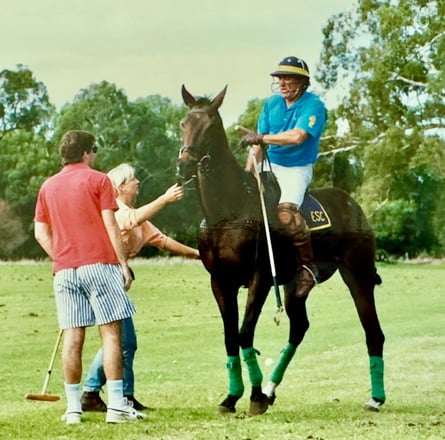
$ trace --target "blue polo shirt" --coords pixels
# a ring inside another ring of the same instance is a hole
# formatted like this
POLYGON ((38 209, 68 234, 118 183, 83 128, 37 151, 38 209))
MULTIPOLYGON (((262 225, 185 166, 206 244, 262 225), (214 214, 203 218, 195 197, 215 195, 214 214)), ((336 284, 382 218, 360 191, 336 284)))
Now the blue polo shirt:
POLYGON ((325 106, 318 96, 307 91, 294 103, 289 108, 281 95, 274 95, 267 99, 264 106, 258 122, 258 132, 262 134, 274 134, 293 129, 298 128, 306 131, 309 135, 305 141, 299 145, 278 146, 270 143, 267 151, 271 162, 284 166, 302 166, 313 163, 317 160, 318 150, 320 138, 325 126, 327 116, 327 112, 325 106))

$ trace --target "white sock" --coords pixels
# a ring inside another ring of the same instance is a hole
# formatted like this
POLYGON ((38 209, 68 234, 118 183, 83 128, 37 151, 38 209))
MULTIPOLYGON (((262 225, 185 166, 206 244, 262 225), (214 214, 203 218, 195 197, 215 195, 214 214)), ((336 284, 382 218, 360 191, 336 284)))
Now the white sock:
POLYGON ((81 391, 80 384, 70 384, 64 383, 67 402, 67 412, 81 412, 81 401, 80 403, 81 391))
POLYGON ((108 407, 116 409, 123 407, 123 380, 107 380, 108 400, 108 407))
POLYGON ((269 381, 266 386, 264 390, 263 389, 264 394, 265 394, 269 397, 271 397, 274 393, 277 386, 278 385, 271 381, 269 381))

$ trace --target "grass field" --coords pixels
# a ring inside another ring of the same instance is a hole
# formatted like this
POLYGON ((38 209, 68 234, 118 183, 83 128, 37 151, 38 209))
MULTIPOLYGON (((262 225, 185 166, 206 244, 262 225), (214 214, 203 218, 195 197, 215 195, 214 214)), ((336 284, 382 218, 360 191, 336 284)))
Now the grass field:
MULTIPOLYGON (((368 400, 370 391, 367 354, 363 334, 351 299, 339 276, 314 289, 308 301, 311 327, 277 391, 277 401, 263 416, 247 417, 249 389, 247 373, 244 368, 245 395, 238 403, 236 415, 223 417, 215 409, 227 392, 227 380, 221 320, 210 290, 208 276, 200 263, 172 259, 166 260, 135 261, 136 280, 130 292, 138 310, 135 320, 139 345, 135 361, 136 397, 153 408, 145 421, 120 425, 106 425, 103 414, 85 413, 81 425, 67 426, 60 421, 65 405, 59 355, 56 360, 49 386, 49 393, 61 396, 61 400, 54 403, 25 400, 25 393, 40 393, 58 332, 56 320, 49 263, 0 263, 0 318, 2 333, 0 348, 1 370, 0 439, 202 439, 228 440, 335 439, 445 439, 445 264, 413 265, 403 264, 378 266, 384 284, 376 290, 376 300, 382 326, 386 336, 385 357, 387 401, 380 413, 365 412, 362 405, 368 400)), ((283 315, 280 327, 273 325, 274 297, 270 294, 257 329, 255 346, 261 353, 259 359, 266 381, 287 339, 287 318, 283 315)), ((86 370, 100 344, 96 328, 88 329, 84 353, 84 366, 86 370)), ((240 291, 240 301, 244 302, 245 290, 240 291)))

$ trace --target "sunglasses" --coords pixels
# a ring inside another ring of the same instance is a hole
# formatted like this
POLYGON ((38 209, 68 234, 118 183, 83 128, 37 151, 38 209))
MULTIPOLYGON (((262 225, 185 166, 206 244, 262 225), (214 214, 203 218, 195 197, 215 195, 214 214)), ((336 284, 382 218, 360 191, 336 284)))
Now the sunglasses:
POLYGON ((98 147, 95 145, 93 145, 91 149, 91 150, 93 153, 97 153, 98 147))

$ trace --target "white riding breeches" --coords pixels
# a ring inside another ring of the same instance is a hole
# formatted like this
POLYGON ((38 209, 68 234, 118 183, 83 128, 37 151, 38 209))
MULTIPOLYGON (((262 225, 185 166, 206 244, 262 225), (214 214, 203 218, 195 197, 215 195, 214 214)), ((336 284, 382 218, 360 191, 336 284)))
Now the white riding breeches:
MULTIPOLYGON (((277 179, 281 189, 280 203, 293 203, 300 207, 302 205, 307 188, 312 180, 313 174, 313 170, 312 163, 304 166, 285 167, 277 164, 271 163, 272 170, 277 179)), ((271 170, 267 162, 262 162, 262 170, 266 171, 271 170)))

